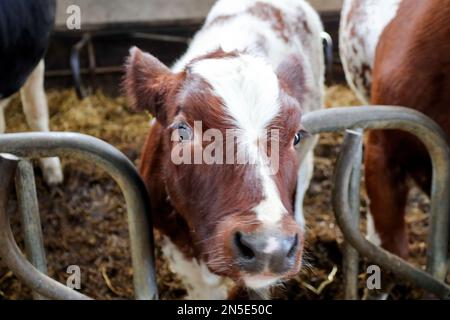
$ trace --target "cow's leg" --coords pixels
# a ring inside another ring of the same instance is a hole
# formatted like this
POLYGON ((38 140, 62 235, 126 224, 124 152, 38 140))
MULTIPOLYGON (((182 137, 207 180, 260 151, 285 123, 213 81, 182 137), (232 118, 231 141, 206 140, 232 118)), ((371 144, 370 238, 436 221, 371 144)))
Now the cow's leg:
MULTIPOLYGON (((36 68, 29 77, 20 92, 24 111, 28 124, 32 130, 47 132, 49 131, 49 118, 47 102, 44 87, 44 63, 42 59, 36 68)), ((45 158, 41 159, 41 165, 43 172, 45 181, 50 185, 54 185, 63 182, 63 175, 59 158, 53 157, 51 158, 45 158)))
POLYGON ((405 216, 405 209, 408 191, 405 169, 396 159, 396 155, 392 153, 392 143, 387 132, 375 131, 371 131, 368 135, 367 142, 365 148, 365 174, 366 186, 370 204, 370 211, 368 219, 368 238, 375 243, 380 245, 387 250, 401 257, 406 258, 408 254, 408 240, 406 231, 405 216))
POLYGON ((5 132, 6 130, 6 124, 4 115, 4 111, 8 105, 11 99, 12 98, 8 98, 4 99, 1 99, 0 102, 0 134, 5 132))

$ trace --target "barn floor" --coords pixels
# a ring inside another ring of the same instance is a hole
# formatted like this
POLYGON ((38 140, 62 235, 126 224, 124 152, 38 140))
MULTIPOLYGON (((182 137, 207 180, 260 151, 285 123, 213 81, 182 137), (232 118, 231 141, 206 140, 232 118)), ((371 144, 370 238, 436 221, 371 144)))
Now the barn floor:
MULTIPOLYGON (((69 158, 63 158, 65 184, 50 189, 43 182, 40 169, 36 168, 38 194, 50 275, 64 284, 68 275, 65 271, 69 265, 80 265, 82 274, 82 292, 96 299, 129 299, 133 297, 132 274, 124 200, 117 185, 103 172, 88 164, 69 158)), ((279 298, 300 299, 342 299, 343 286, 340 248, 342 237, 335 223, 331 207, 331 179, 333 166, 342 138, 341 134, 323 134, 316 152, 314 178, 306 198, 306 217, 309 228, 306 238, 306 266, 294 280, 288 282, 274 294, 279 298), (324 286, 320 293, 316 290, 327 278, 336 266, 337 272, 328 285, 324 286)), ((77 100, 73 90, 61 91, 50 91, 48 95, 52 130, 81 132, 98 137, 117 147, 136 163, 148 127, 148 114, 130 114, 123 98, 111 99, 100 92, 81 101, 77 100)), ((412 255, 411 262, 423 267, 425 260, 425 233, 428 219, 425 214, 429 207, 428 199, 416 190, 410 194, 408 223, 411 235, 410 246, 412 255)), ((161 299, 180 299, 186 293, 175 276, 170 272, 158 248, 157 255, 158 282, 161 299)), ((0 299, 27 299, 31 297, 30 290, 20 283, 12 273, 2 266, 0 261, 0 299)), ((20 106, 19 98, 15 98, 8 109, 6 114, 8 132, 28 131, 20 106)), ((357 100, 346 87, 334 86, 327 89, 327 107, 357 104, 357 100)), ((422 292, 405 284, 397 283, 391 294, 390 299, 415 299, 422 297, 422 292)), ((20 227, 17 221, 17 204, 13 195, 9 208, 17 241, 22 245, 20 227)), ((361 262, 360 294, 363 290, 366 263, 361 262)), ((364 201, 360 212, 365 213, 364 201)))

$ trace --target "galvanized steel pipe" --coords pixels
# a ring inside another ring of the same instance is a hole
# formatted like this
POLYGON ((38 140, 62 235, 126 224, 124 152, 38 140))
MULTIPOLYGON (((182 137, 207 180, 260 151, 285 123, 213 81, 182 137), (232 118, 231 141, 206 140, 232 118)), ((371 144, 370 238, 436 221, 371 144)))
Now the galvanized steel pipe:
MULTIPOLYGON (((358 299, 359 256, 358 252, 348 241, 344 241, 343 248, 343 261, 344 283, 344 295, 345 299, 352 300, 358 299)), ((351 210, 353 226, 355 228, 359 227, 360 215, 360 192, 362 156, 362 138, 353 156, 353 166, 351 176, 349 199, 351 210)), ((354 134, 362 136, 363 132, 361 129, 352 131, 354 134)))
MULTIPOLYGON (((449 224, 450 198, 448 193, 450 184, 450 150, 445 134, 437 124, 425 115, 409 108, 394 106, 360 106, 356 107, 346 107, 320 110, 306 114, 303 118, 303 124, 311 133, 334 132, 346 129, 398 129, 411 133, 423 142, 429 153, 433 167, 432 176, 430 222, 427 253, 427 271, 440 281, 444 281, 447 271, 448 228, 449 224)), ((375 256, 381 255, 381 249, 374 251, 375 256)), ((348 189, 348 183, 344 186, 348 189)), ((335 181, 341 184, 343 182, 335 181)))
POLYGON ((49 133, 34 132, 32 133, 20 133, 0 135, 0 152, 13 154, 22 157, 28 157, 71 156, 89 161, 107 171, 119 185, 124 195, 127 207, 129 229, 131 244, 131 252, 134 274, 134 280, 135 295, 137 299, 158 299, 154 263, 154 254, 153 231, 151 222, 150 205, 147 191, 145 186, 131 161, 114 147, 99 139, 78 133, 53 132, 49 133))
POLYGON ((6 211, 7 205, 8 194, 11 188, 16 170, 18 161, 4 158, 0 155, 0 248, 0 255, 5 264, 13 271, 15 275, 33 290, 49 298, 56 299, 80 300, 89 299, 88 297, 69 288, 47 276, 34 267, 31 263, 27 261, 18 247, 14 239, 11 229, 8 215, 6 211))
MULTIPOLYGON (((26 253, 28 258, 32 265, 36 267, 42 273, 47 274, 47 264, 43 239, 39 208, 36 189, 34 171, 31 161, 28 159, 20 159, 18 163, 16 177, 16 191, 18 202, 21 224, 23 232, 26 253)), ((37 293, 33 292, 33 298, 39 300, 46 299, 37 293)))
POLYGON ((450 287, 440 280, 408 263, 399 257, 373 244, 364 238, 361 234, 358 227, 353 222, 354 218, 351 213, 351 209, 348 203, 349 196, 348 192, 350 183, 350 178, 354 161, 354 155, 358 148, 358 145, 361 141, 361 136, 347 132, 342 149, 337 161, 334 181, 333 196, 333 205, 335 209, 336 217, 338 224, 345 235, 347 240, 361 253, 382 267, 389 270, 402 279, 409 281, 422 288, 437 295, 439 298, 450 298, 450 287))

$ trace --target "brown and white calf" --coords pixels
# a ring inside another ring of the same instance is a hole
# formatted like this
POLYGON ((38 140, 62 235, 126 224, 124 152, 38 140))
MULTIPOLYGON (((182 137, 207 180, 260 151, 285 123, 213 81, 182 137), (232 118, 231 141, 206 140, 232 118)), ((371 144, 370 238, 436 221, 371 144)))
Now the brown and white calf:
POLYGON ((170 70, 153 56, 133 47, 128 58, 125 89, 135 109, 149 111, 154 117, 142 154, 140 170, 150 192, 154 225, 164 237, 163 252, 170 262, 172 269, 182 278, 191 299, 225 299, 234 285, 262 290, 296 274, 301 267, 303 244, 303 216, 300 208, 296 222, 294 206, 298 176, 300 180, 297 201, 300 205, 312 174, 312 153, 310 147, 299 171, 301 152, 297 149, 303 134, 301 114, 322 107, 324 65, 321 38, 322 25, 316 12, 304 0, 220 0, 214 5, 201 30, 197 33, 185 55, 170 70), (254 161, 243 163, 201 162, 196 164, 174 163, 172 155, 182 149, 185 156, 208 150, 212 143, 220 151, 219 161, 242 152, 254 161), (224 146, 217 136, 212 140, 210 133, 219 131, 223 136, 229 135, 229 130, 237 134, 230 145, 224 146), (273 170, 272 163, 264 161, 277 145, 278 170, 273 170), (266 149, 258 142, 262 139, 270 142, 266 149))
MULTIPOLYGON (((383 1, 367 0, 346 0, 342 11, 340 31, 340 52, 348 83, 364 103, 406 106, 424 113, 437 122, 450 138, 450 0, 387 0, 383 1)), ((425 192, 430 193, 431 163, 424 146, 414 136, 398 131, 371 131, 367 137, 365 147, 365 177, 368 196, 370 200, 370 213, 368 221, 368 237, 388 250, 405 258, 408 254, 408 240, 405 224, 405 206, 410 187, 406 178, 411 177, 425 192)))

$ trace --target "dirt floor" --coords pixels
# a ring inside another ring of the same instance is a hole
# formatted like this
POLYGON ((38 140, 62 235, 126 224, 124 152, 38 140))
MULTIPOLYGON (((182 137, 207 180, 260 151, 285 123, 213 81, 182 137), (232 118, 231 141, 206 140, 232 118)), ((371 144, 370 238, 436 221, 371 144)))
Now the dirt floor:
MULTIPOLYGON (((69 275, 65 272, 70 264, 81 266, 82 280, 82 292, 96 299, 133 299, 132 274, 126 217, 123 198, 117 185, 103 172, 90 165, 71 158, 63 158, 65 181, 61 186, 50 188, 43 183, 40 169, 36 167, 38 195, 50 276, 64 283, 69 275)), ((342 134, 323 134, 316 150, 314 178, 305 200, 305 211, 308 227, 306 238, 305 266, 299 275, 275 293, 277 298, 302 299, 343 299, 343 292, 341 243, 342 237, 335 223, 331 205, 331 179, 334 163, 342 138, 342 134), (334 278, 332 272, 333 268, 338 268, 334 278)), ((50 109, 52 130, 81 132, 103 139, 121 150, 133 161, 137 163, 148 125, 149 116, 145 114, 134 114, 128 111, 124 98, 110 99, 100 92, 81 101, 77 99, 73 91, 50 91, 48 97, 50 109)), ((429 204, 427 198, 416 189, 410 195, 408 219, 410 235, 411 262, 423 268, 425 261, 425 242, 429 204)), ((158 247, 157 250, 158 285, 161 299, 182 299, 185 293, 176 276, 169 271, 158 247)), ((31 297, 31 291, 19 282, 14 275, 0 264, 0 299, 27 299, 31 297)), ((327 89, 327 107, 359 104, 347 87, 334 86, 327 89)), ((7 110, 7 132, 28 131, 24 117, 20 109, 20 100, 16 97, 7 110)), ((390 299, 412 299, 422 297, 422 292, 405 284, 398 283, 390 294, 390 299)), ((12 192, 9 208, 17 241, 22 245, 20 226, 17 220, 17 204, 12 192)), ((360 294, 364 290, 366 261, 360 264, 360 294)), ((363 217, 366 209, 363 190, 361 210, 363 217)))

